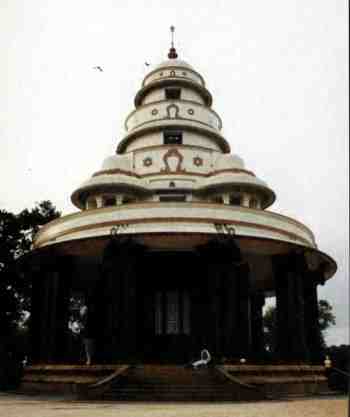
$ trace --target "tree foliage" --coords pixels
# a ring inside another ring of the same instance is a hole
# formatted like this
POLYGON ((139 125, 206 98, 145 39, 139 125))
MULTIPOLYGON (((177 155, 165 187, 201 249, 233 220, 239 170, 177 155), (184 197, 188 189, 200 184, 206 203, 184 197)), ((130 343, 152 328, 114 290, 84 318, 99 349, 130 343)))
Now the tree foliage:
MULTIPOLYGON (((274 352, 276 345, 276 306, 269 306, 266 310, 263 319, 264 333, 265 341, 265 345, 266 349, 270 352, 274 352)), ((336 324, 335 316, 333 312, 333 308, 327 300, 320 299, 318 303, 319 311, 319 324, 321 332, 322 344, 324 347, 326 346, 325 339, 324 340, 326 330, 332 325, 336 324)))
POLYGON ((18 258, 28 252, 31 248, 33 241, 35 235, 42 225, 60 216, 60 214, 50 201, 42 201, 31 209, 24 209, 20 213, 16 214, 4 210, 0 210, 0 335, 7 335, 22 322, 26 311, 29 311, 30 305, 30 295, 31 283, 28 274, 23 273, 19 273, 17 262, 18 258))

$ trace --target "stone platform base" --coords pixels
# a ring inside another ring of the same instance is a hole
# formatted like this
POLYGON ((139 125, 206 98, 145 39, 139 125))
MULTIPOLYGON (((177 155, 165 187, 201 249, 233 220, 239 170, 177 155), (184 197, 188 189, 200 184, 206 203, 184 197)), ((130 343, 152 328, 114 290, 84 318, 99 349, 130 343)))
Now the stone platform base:
POLYGON ((242 382, 258 387, 264 391, 268 397, 273 397, 281 395, 306 395, 321 394, 325 392, 329 392, 328 384, 324 366, 298 365, 224 365, 223 369, 233 377, 238 379, 242 382))
POLYGON ((32 365, 25 368, 23 377, 19 389, 21 392, 36 393, 62 393, 75 394, 79 391, 81 387, 88 387, 109 376, 115 372, 121 365, 93 365, 89 366, 85 365, 32 365))
MULTIPOLYGON (((244 397, 251 398, 277 398, 296 395, 301 396, 320 394, 329 391, 324 367, 304 365, 227 365, 212 367, 210 372, 220 374, 220 382, 217 375, 209 380, 207 375, 201 379, 201 375, 187 376, 186 372, 194 372, 177 365, 138 365, 135 369, 134 365, 117 365, 94 365, 90 366, 80 365, 38 365, 28 366, 25 370, 20 388, 21 392, 34 393, 60 393, 71 394, 77 398, 103 399, 112 387, 118 387, 114 391, 118 393, 120 381, 124 384, 123 389, 128 391, 126 381, 131 381, 129 391, 133 390, 132 400, 136 400, 144 397, 148 400, 175 398, 174 395, 168 395, 158 396, 161 388, 170 393, 177 392, 176 400, 182 401, 180 392, 186 393, 186 398, 193 398, 189 388, 194 384, 192 380, 195 376, 197 386, 196 393, 202 385, 207 389, 211 384, 210 397, 212 401, 217 396, 219 402, 224 393, 228 400, 231 396, 227 394, 231 391, 233 401, 244 393, 244 397), (139 394, 132 384, 136 374, 138 380, 135 386, 142 387, 139 394), (166 380, 166 387, 161 387, 162 383, 166 380), (221 395, 214 394, 220 388, 221 395)), ((119 393, 108 399, 121 400, 119 393)), ((200 398, 205 400, 205 394, 200 398)))

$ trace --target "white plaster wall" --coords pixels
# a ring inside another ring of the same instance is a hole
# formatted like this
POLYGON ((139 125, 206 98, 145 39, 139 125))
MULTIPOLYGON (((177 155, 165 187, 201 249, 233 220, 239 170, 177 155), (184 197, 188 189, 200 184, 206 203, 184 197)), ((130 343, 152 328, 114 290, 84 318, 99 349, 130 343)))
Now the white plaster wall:
POLYGON ((132 156, 130 155, 113 155, 109 157, 108 157, 104 160, 100 170, 109 170, 118 169, 126 171, 130 171, 132 168, 132 156))
POLYGON ((159 88, 157 89, 152 90, 143 98, 142 103, 142 105, 145 105, 154 102, 158 101, 165 100, 165 93, 164 88, 159 88))
POLYGON ((196 146, 200 147, 204 147, 213 150, 215 155, 220 153, 221 154, 222 152, 219 146, 211 139, 207 137, 201 135, 194 132, 184 132, 184 139, 183 143, 186 145, 196 146))
MULTIPOLYGON (((165 94, 165 88, 159 88, 149 92, 144 98, 142 102, 142 105, 144 105, 158 101, 164 100, 166 99, 165 94)), ((196 102, 196 103, 204 105, 204 101, 202 97, 195 91, 184 87, 180 87, 181 91, 181 100, 187 100, 196 102)))
POLYGON ((211 109, 195 103, 180 100, 175 102, 167 101, 155 103, 154 105, 150 104, 137 108, 134 112, 130 114, 126 120, 125 125, 127 131, 131 131, 136 128, 142 125, 145 126, 157 121, 177 119, 195 121, 214 129, 219 130, 221 129, 221 121, 218 115, 211 109))
POLYGON ((181 99, 186 100, 198 102, 200 104, 204 105, 204 101, 203 99, 197 92, 187 88, 181 88, 181 99))
POLYGON ((152 178, 147 179, 148 183, 148 188, 151 190, 169 190, 171 193, 178 189, 185 190, 191 193, 196 186, 196 184, 200 179, 193 177, 188 176, 186 179, 182 178, 181 179, 177 176, 173 176, 169 175, 170 176, 163 176, 152 178), (176 185, 175 187, 171 187, 170 182, 176 185))
POLYGON ((165 69, 160 69, 151 74, 144 79, 144 85, 147 85, 154 81, 166 78, 176 79, 177 78, 184 79, 188 79, 198 84, 203 85, 203 83, 201 79, 198 75, 187 68, 172 68, 170 67, 165 69))
MULTIPOLYGON (((217 154, 222 153, 219 146, 211 139, 197 133, 183 130, 183 144, 193 146, 207 148, 217 152, 217 154)), ((128 145, 125 151, 127 153, 135 151, 141 148, 153 146, 163 146, 163 134, 160 132, 153 132, 135 139, 128 145)))

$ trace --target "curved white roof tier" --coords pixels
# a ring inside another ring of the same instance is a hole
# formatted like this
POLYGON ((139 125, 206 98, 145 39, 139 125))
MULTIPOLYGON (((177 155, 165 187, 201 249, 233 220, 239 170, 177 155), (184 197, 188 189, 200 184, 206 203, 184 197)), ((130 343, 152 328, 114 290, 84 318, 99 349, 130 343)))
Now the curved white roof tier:
POLYGON ((241 169, 245 169, 245 164, 242 158, 235 154, 218 154, 216 160, 215 158, 215 163, 214 167, 216 171, 218 170, 241 169))
POLYGON ((100 171, 111 170, 119 169, 120 170, 131 172, 132 170, 132 156, 129 154, 125 155, 113 155, 108 157, 103 161, 102 166, 100 171))
POLYGON ((155 66, 154 70, 163 69, 169 67, 177 67, 186 68, 194 71, 194 68, 189 64, 186 61, 178 59, 168 59, 155 66))
POLYGON ((35 239, 34 247, 38 249, 64 244, 75 250, 83 240, 108 239, 112 227, 120 227, 122 231, 152 248, 169 247, 180 249, 194 247, 202 239, 211 239, 232 230, 247 254, 255 252, 260 256, 268 256, 299 248, 305 252, 314 251, 316 263, 325 262, 328 266, 328 277, 335 273, 335 261, 318 251, 312 232, 300 222, 266 210, 276 199, 274 191, 252 171, 246 168, 244 161, 240 156, 230 153, 230 145, 221 133, 221 118, 211 107, 213 98, 206 88, 204 78, 186 62, 177 58, 177 53, 172 46, 168 59, 156 66, 146 75, 140 88, 135 95, 135 106, 126 118, 124 136, 120 141, 115 154, 103 160, 102 167, 72 193, 71 200, 83 212, 63 217, 42 228, 35 239))

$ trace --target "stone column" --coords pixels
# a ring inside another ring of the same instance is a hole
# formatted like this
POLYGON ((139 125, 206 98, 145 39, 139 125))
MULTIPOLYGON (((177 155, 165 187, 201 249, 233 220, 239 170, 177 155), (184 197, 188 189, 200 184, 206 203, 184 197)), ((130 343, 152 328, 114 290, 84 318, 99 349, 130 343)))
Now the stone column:
POLYGON ((288 294, 288 277, 283 266, 282 259, 275 257, 274 262, 274 275, 275 283, 276 305, 276 323, 275 346, 275 352, 277 359, 285 359, 289 348, 289 344, 288 340, 289 336, 289 329, 288 294))
POLYGON ((233 302, 232 298, 237 296, 237 282, 234 278, 233 273, 233 264, 230 247, 223 241, 217 240, 210 243, 199 248, 199 252, 201 256, 201 276, 198 281, 200 289, 195 295, 193 308, 197 310, 197 314, 195 314, 195 337, 202 344, 204 343, 216 358, 232 356, 234 337, 237 319, 237 302, 233 302))
POLYGON ((194 354, 198 356, 198 352, 205 345, 212 353, 216 352, 216 341, 214 341, 216 331, 213 324, 215 321, 213 314, 215 315, 215 305, 214 307, 215 293, 213 298, 210 291, 215 290, 215 286, 214 282, 218 280, 217 259, 216 246, 214 244, 201 246, 198 250, 199 260, 197 272, 194 278, 196 282, 191 295, 192 305, 191 313, 192 319, 192 329, 194 354))
POLYGON ((237 276, 234 272, 233 266, 230 272, 228 269, 224 277, 222 299, 222 309, 223 331, 223 346, 224 356, 228 358, 237 357, 239 354, 238 332, 239 314, 239 281, 237 276))
POLYGON ((251 320, 252 342, 252 356, 255 360, 259 360, 263 359, 264 355, 264 344, 263 321, 263 307, 265 303, 265 297, 263 293, 257 293, 250 296, 251 303, 251 320))
POLYGON ((116 241, 112 241, 108 245, 105 250, 101 267, 101 274, 97 290, 97 305, 99 321, 104 324, 97 328, 96 343, 96 360, 100 363, 111 363, 113 360, 113 355, 119 355, 120 346, 116 343, 119 337, 119 328, 122 317, 122 308, 121 304, 123 300, 122 289, 123 289, 122 282, 118 269, 121 270, 123 266, 120 257, 120 248, 116 241))
POLYGON ((127 359, 131 359, 135 358, 138 350, 137 343, 137 301, 136 297, 137 285, 137 263, 140 258, 141 248, 131 242, 127 242, 121 249, 120 255, 123 261, 121 270, 118 269, 118 274, 120 278, 122 286, 122 290, 121 292, 123 299, 121 304, 122 308, 122 312, 121 313, 123 318, 120 322, 119 331, 120 340, 117 341, 121 346, 122 355, 127 359))
POLYGON ((98 306, 100 319, 103 324, 98 332, 98 351, 97 353, 98 361, 113 363, 120 359, 128 359, 134 357, 137 350, 137 322, 137 305, 136 300, 137 278, 137 263, 139 254, 142 249, 126 238, 122 237, 112 241, 105 250, 103 261, 101 268, 101 278, 99 283, 98 296, 98 306))
POLYGON ((67 356, 69 329, 68 330, 69 312, 69 300, 71 291, 74 268, 73 257, 64 256, 57 259, 58 279, 56 290, 56 310, 54 313, 54 324, 55 328, 54 335, 54 348, 53 355, 55 362, 66 362, 70 360, 67 356))
POLYGON ((57 259, 53 253, 41 267, 40 272, 33 280, 33 307, 34 333, 33 338, 40 339, 33 342, 39 349, 39 358, 40 362, 56 363, 66 361, 66 357, 68 336, 69 300, 71 285, 71 264, 66 262, 68 258, 63 258, 57 259))
POLYGON ((43 285, 43 304, 41 322, 41 358, 44 362, 51 363, 55 363, 56 323, 57 295, 59 276, 55 263, 52 260, 49 264, 45 266, 42 283, 43 285))
POLYGON ((211 344, 210 349, 216 353, 217 357, 223 357, 222 344, 223 330, 221 317, 220 310, 221 296, 221 292, 222 284, 220 274, 216 275, 212 276, 208 283, 209 297, 209 308, 211 323, 212 331, 211 344))
POLYGON ((248 287, 246 272, 246 266, 241 265, 242 259, 239 248, 232 239, 228 239, 224 247, 220 251, 225 254, 225 267, 223 271, 222 313, 223 327, 223 346, 224 356, 228 358, 237 358, 242 356, 242 352, 246 356, 248 346, 247 343, 247 335, 250 333, 246 326, 249 321, 248 316, 248 292, 246 291, 248 287))
POLYGON ((39 265, 34 265, 30 271, 32 285, 31 292, 31 306, 30 329, 30 341, 31 351, 29 357, 30 363, 40 363, 43 358, 43 354, 42 343, 45 336, 43 324, 42 324, 45 319, 47 313, 45 309, 46 304, 44 283, 45 284, 43 268, 39 265))
POLYGON ((323 272, 318 270, 319 271, 309 271, 306 275, 304 279, 305 314, 305 323, 306 337, 310 355, 311 362, 316 363, 321 363, 323 358, 322 354, 323 350, 321 333, 319 323, 319 313, 317 291, 317 284, 323 281, 323 272))
POLYGON ((236 343, 238 346, 238 356, 241 358, 249 358, 251 355, 251 309, 249 292, 250 288, 249 275, 249 265, 244 262, 236 265, 235 269, 235 273, 237 277, 238 281, 238 286, 239 300, 238 304, 239 308, 238 315, 239 319, 237 328, 238 330, 237 334, 236 343))
POLYGON ((276 339, 276 350, 277 356, 280 360, 293 362, 298 361, 308 361, 309 357, 309 353, 307 347, 305 331, 305 313, 303 283, 303 264, 301 255, 292 252, 292 254, 274 259, 274 271, 275 277, 277 320, 276 339))

